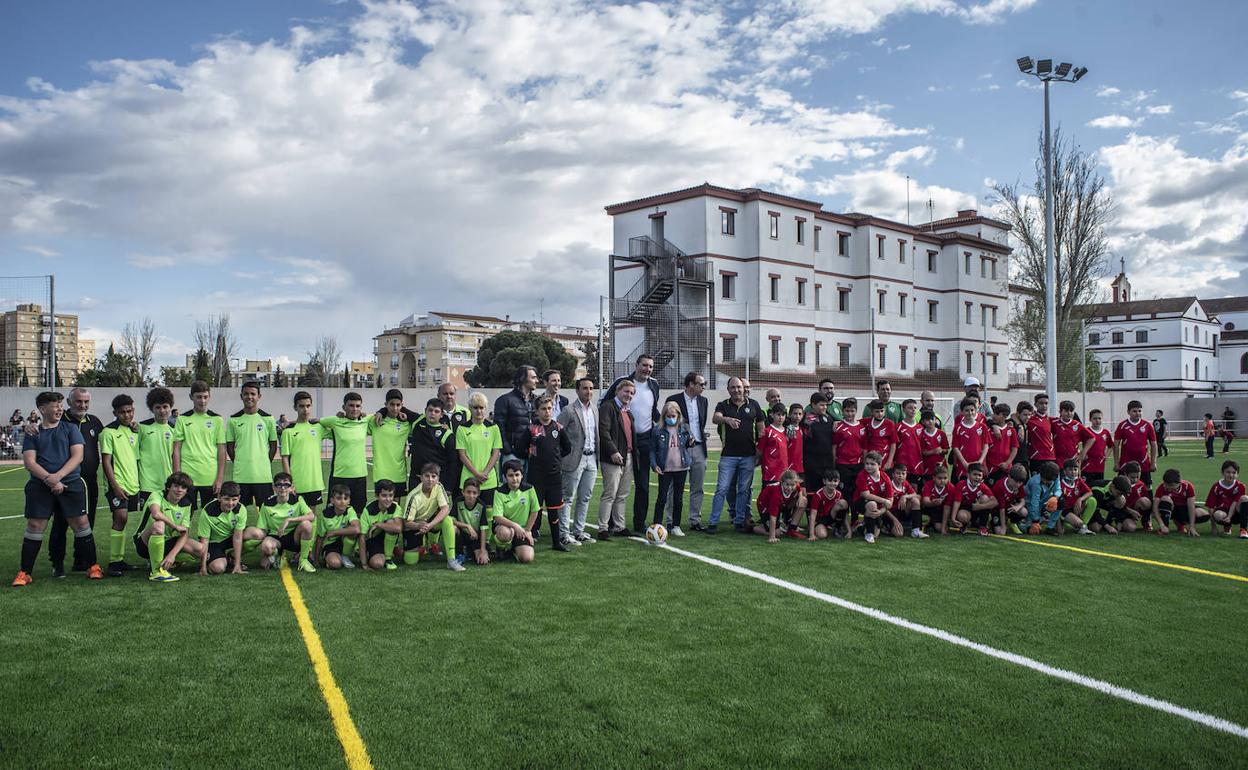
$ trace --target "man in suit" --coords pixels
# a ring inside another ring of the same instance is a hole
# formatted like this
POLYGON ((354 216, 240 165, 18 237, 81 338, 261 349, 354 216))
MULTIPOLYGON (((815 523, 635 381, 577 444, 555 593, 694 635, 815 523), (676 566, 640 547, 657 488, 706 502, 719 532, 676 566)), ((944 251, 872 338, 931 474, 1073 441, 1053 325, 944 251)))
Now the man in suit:
MULTIPOLYGON (((587 376, 576 381, 577 400, 563 407, 557 421, 563 427, 573 450, 561 460, 564 506, 561 513, 563 531, 577 544, 595 543, 595 539, 585 532, 586 517, 597 475, 597 459, 598 411, 593 402, 594 382, 587 376)), ((555 372, 554 377, 559 378, 559 373, 555 372)))
POLYGON ((552 417, 557 421, 563 409, 567 407, 569 403, 569 399, 565 396, 558 394, 562 384, 561 377, 561 373, 555 369, 548 369, 543 373, 542 377, 545 388, 545 393, 552 401, 552 417))
POLYGON ((652 430, 660 420, 659 411, 659 386, 657 380, 653 378, 654 360, 649 354, 641 354, 636 361, 634 374, 617 379, 604 395, 603 402, 608 402, 615 396, 618 388, 626 381, 635 385, 634 395, 628 407, 632 417, 632 426, 635 432, 633 444, 638 454, 632 458, 633 485, 634 489, 633 512, 634 529, 641 531, 645 529, 649 514, 649 488, 651 459, 650 455, 652 430))
POLYGON ((632 381, 626 380, 616 385, 614 397, 600 403, 598 418, 598 452, 602 467, 603 483, 600 501, 598 539, 607 541, 613 536, 631 536, 631 532, 624 527, 624 510, 633 481, 632 466, 637 449, 632 415, 628 409, 637 388, 632 381))
MULTIPOLYGON (((670 396, 665 401, 677 404, 695 442, 689 449, 689 525, 693 531, 703 531, 701 515, 707 459, 708 417, 708 401, 702 394, 706 386, 705 378, 695 372, 690 372, 684 377, 684 391, 670 396)), ((666 503, 669 517, 671 500, 666 503)))

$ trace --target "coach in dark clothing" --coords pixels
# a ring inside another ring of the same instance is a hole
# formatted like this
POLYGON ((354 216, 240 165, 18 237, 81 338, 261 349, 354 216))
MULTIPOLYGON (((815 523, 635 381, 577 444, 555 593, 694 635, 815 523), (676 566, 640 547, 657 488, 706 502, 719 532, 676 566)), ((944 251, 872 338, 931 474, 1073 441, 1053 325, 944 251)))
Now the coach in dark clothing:
MULTIPOLYGON (((100 462, 99 438, 104 426, 97 417, 89 413, 91 394, 86 388, 74 388, 69 395, 64 421, 77 426, 82 434, 84 445, 83 459, 80 468, 81 477, 87 488, 87 514, 90 525, 94 526, 95 514, 98 503, 98 471, 100 462)), ((67 550, 67 537, 68 523, 58 511, 51 523, 48 535, 48 552, 54 575, 63 574, 63 565, 67 550)), ((73 571, 86 571, 90 565, 80 563, 76 554, 73 566, 73 571)))
POLYGON ((538 384, 538 375, 534 366, 522 365, 517 370, 513 379, 513 390, 499 397, 494 404, 494 421, 498 426, 501 434, 502 450, 500 465, 510 459, 519 459, 527 467, 526 458, 517 457, 513 448, 519 434, 528 430, 534 416, 534 401, 533 394, 538 384))
POLYGON ((628 408, 631 415, 634 433, 633 482, 634 489, 633 506, 633 522, 635 530, 644 531, 649 517, 649 483, 651 460, 650 450, 652 430, 661 421, 659 413, 659 384, 652 376, 654 365, 653 358, 645 353, 637 358, 634 375, 617 379, 603 396, 603 403, 613 398, 622 381, 631 381, 637 389, 628 408))

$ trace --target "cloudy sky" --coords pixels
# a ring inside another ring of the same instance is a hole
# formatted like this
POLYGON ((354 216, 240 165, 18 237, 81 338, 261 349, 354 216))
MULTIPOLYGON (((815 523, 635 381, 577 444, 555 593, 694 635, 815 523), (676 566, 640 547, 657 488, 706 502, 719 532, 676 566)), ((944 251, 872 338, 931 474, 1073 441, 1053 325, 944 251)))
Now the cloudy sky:
POLYGON ((938 218, 961 207, 988 208, 988 183, 1030 178, 1042 107, 1037 85, 1020 79, 1013 61, 1022 54, 1071 60, 1092 70, 1080 84, 1055 87, 1055 121, 1100 162, 1120 205, 1112 240, 1142 297, 1182 291, 1214 296, 1248 291, 1248 81, 1240 56, 1247 3, 1140 0, 762 0, 751 2, 602 3, 578 0, 443 3, 219 0, 109 3, 50 0, 0 6, 0 274, 56 273, 60 306, 81 315, 85 334, 108 340, 128 321, 151 315, 162 333, 160 364, 180 360, 195 319, 228 311, 241 331, 243 355, 301 361, 315 334, 336 334, 351 357, 370 357, 372 335, 415 310, 440 309, 593 324, 611 240, 606 204, 700 183, 761 187, 824 201, 827 208, 905 218, 906 174, 914 201, 933 200, 938 218))

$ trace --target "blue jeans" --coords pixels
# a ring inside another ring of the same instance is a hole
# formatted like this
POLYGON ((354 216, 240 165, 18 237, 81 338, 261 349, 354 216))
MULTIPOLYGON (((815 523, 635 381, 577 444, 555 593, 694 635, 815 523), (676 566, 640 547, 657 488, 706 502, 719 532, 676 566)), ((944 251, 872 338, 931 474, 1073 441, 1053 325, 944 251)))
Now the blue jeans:
POLYGON ((735 477, 735 486, 734 525, 744 522, 751 510, 750 501, 753 480, 754 456, 734 457, 721 455, 719 462, 716 490, 712 506, 710 525, 717 526, 731 485, 735 477))

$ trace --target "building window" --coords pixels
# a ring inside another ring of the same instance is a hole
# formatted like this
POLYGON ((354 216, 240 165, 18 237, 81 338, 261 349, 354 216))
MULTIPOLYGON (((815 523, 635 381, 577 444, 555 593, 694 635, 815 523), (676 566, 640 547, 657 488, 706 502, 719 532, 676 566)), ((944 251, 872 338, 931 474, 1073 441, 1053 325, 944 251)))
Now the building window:
POLYGON ((797 303, 800 305, 806 305, 806 279, 796 279, 797 303))
POLYGON ((899 239, 898 244, 898 250, 899 262, 903 264, 906 262, 906 241, 899 239))
POLYGON ((721 216, 721 234, 728 235, 735 235, 735 211, 721 208, 720 210, 721 216))
POLYGON ((774 365, 779 364, 780 340, 774 337, 770 339, 770 363, 774 365))
POLYGON ((733 274, 721 273, 721 295, 723 299, 734 299, 736 294, 735 287, 736 276, 733 274))
POLYGON ((799 218, 795 218, 796 230, 796 240, 797 244, 803 244, 805 241, 805 228, 806 220, 799 218))
POLYGON ((965 302, 964 304, 965 314, 965 323, 969 325, 973 324, 972 313, 973 302, 965 302))
POLYGON ((820 249, 820 241, 821 229, 818 225, 813 228, 813 241, 814 251, 818 252, 820 249))
POLYGON ((397 352, 399 348, 399 343, 397 339, 393 339, 392 342, 392 352, 397 352))
POLYGON ((1123 332, 1119 331, 1116 331, 1111 333, 1112 344, 1117 345, 1123 344, 1124 338, 1123 332))
POLYGON ((970 252, 964 252, 964 271, 967 276, 971 276, 971 264, 972 256, 970 252))
POLYGON ((997 328, 997 306, 989 306, 991 326, 994 328, 997 328))
POLYGON ((821 291, 822 287, 820 284, 816 284, 814 290, 814 297, 815 309, 818 310, 821 308, 821 291))
POLYGON ((1185 326, 1183 329, 1183 334, 1184 342, 1188 342, 1188 330, 1185 326))
POLYGON ((838 232, 838 256, 849 256, 849 244, 850 234, 841 232, 838 232))
POLYGON ((899 317, 906 317, 907 311, 908 295, 904 293, 899 293, 899 317))
POLYGON ((736 358, 735 346, 736 342, 736 337, 722 337, 722 361, 727 362, 733 362, 736 358))
POLYGON ((815 350, 815 366, 817 367, 821 365, 821 341, 816 341, 815 350))
POLYGON ((838 345, 838 365, 841 367, 848 367, 850 364, 850 345, 846 344, 838 345))
POLYGON ((1136 359, 1136 379, 1148 379, 1148 375, 1149 363, 1147 359, 1136 359))
POLYGON ((928 350, 928 369, 935 372, 939 367, 939 352, 936 350, 928 350))
POLYGON ((885 236, 879 235, 881 236, 877 236, 877 259, 883 260, 885 256, 884 253, 884 248, 885 236))
POLYGON ((769 237, 772 239, 778 239, 779 235, 779 213, 769 213, 769 237))
POLYGON ((1240 374, 1248 374, 1248 353, 1244 353, 1240 359, 1240 374))
POLYGON ((877 290, 877 313, 880 315, 884 315, 886 311, 886 292, 882 290, 877 290))
POLYGON ((900 347, 899 362, 899 366, 900 370, 906 370, 907 366, 907 355, 908 351, 906 347, 900 347))
POLYGON ((990 277, 995 280, 997 277, 997 261, 994 259, 990 261, 990 277))
POLYGON ((927 304, 928 308, 928 319, 930 323, 938 323, 938 301, 934 300, 928 300, 927 304))
POLYGON ((933 250, 927 250, 927 268, 929 272, 937 272, 937 260, 938 252, 933 250))
POLYGON ((1193 371, 1194 379, 1197 381, 1202 380, 1201 373, 1200 359, 1198 357, 1194 359, 1193 371))
POLYGON ((838 288, 838 312, 849 312, 849 307, 850 289, 844 288, 838 288))
POLYGON ((806 339, 797 339, 797 361, 798 365, 806 365, 806 339))
POLYGON ((1119 380, 1123 379, 1123 362, 1120 360, 1115 360, 1111 362, 1111 378, 1115 380, 1119 380))
POLYGON ((395 369, 399 368, 399 356, 396 354, 391 356, 391 364, 390 368, 395 369))
POLYGON ((887 349, 885 345, 878 345, 878 367, 881 369, 885 369, 887 365, 886 351, 887 349))
POLYGON ((1135 343, 1148 343, 1148 330, 1137 330, 1135 333, 1135 343))
POLYGON ((998 372, 998 354, 994 353, 990 353, 989 357, 991 361, 991 366, 992 374, 996 375, 998 372))
POLYGON ((981 271, 980 269, 981 278, 987 278, 987 264, 989 260, 981 256, 980 259, 980 263, 981 271))
POLYGON ((779 283, 780 277, 777 275, 769 275, 769 283, 770 301, 775 302, 779 302, 779 283))
POLYGON ((971 374, 973 370, 973 353, 970 351, 965 351, 965 371, 967 374, 971 374))

